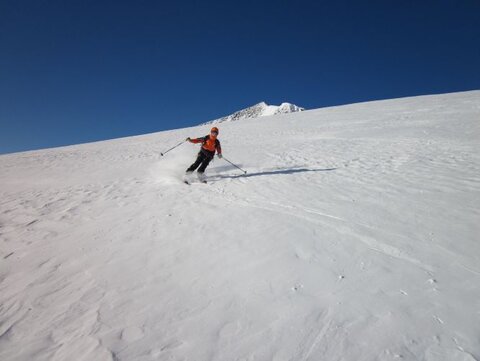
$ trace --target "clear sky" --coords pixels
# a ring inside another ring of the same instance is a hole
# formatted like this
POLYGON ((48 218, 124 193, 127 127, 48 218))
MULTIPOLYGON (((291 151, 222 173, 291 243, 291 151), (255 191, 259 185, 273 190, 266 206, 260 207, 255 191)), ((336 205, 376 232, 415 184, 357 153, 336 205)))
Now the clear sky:
POLYGON ((4 153, 79 143, 191 126, 226 115, 260 101, 276 105, 286 100, 309 109, 369 100, 480 89, 480 0, 364 1, 263 1, 259 0, 213 1, 30 0, 0 0, 0 153, 4 153))

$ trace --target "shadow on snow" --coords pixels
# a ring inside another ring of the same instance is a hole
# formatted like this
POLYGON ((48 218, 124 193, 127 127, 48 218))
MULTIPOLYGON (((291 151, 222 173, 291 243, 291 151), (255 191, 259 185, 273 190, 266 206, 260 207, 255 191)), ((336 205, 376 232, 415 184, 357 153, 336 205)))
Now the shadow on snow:
POLYGON ((229 179, 244 178, 261 176, 278 175, 285 175, 298 173, 313 172, 318 172, 333 171, 338 168, 324 168, 320 169, 298 168, 291 168, 289 169, 282 169, 267 171, 251 173, 234 175, 223 175, 219 174, 214 177, 214 179, 220 179, 231 178, 229 179))

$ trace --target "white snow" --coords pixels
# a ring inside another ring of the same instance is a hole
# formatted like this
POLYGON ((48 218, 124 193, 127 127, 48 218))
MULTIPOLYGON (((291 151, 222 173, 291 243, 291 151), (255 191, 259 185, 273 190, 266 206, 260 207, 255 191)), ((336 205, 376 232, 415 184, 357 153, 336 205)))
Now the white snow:
POLYGON ((219 127, 224 156, 249 172, 244 176, 225 161, 215 160, 208 170, 209 184, 183 185, 181 176, 199 149, 188 142, 160 158, 159 154, 188 136, 204 136, 210 127, 202 126, 103 142, 0 156, 0 360, 338 360, 390 360, 467 361, 480 360, 480 91, 372 102, 224 123, 219 127))

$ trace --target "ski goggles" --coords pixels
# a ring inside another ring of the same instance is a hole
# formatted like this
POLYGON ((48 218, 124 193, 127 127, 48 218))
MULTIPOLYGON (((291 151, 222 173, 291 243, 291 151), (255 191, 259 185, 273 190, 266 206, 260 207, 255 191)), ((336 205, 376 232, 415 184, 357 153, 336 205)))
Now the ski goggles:
POLYGON ((209 133, 213 134, 218 135, 218 132, 216 131, 212 131, 209 133))

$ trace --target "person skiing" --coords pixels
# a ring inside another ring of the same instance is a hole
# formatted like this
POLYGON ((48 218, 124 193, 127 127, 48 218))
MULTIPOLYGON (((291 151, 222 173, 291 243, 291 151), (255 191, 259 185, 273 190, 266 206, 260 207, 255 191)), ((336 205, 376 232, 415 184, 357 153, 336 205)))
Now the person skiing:
POLYGON ((189 175, 193 173, 197 169, 198 176, 201 181, 204 181, 204 173, 211 160, 214 158, 215 152, 217 152, 218 158, 222 158, 222 152, 220 142, 217 138, 219 131, 217 127, 213 127, 210 132, 210 134, 203 137, 191 139, 189 136, 186 140, 192 143, 203 143, 200 151, 195 162, 186 170, 186 174, 189 175))

